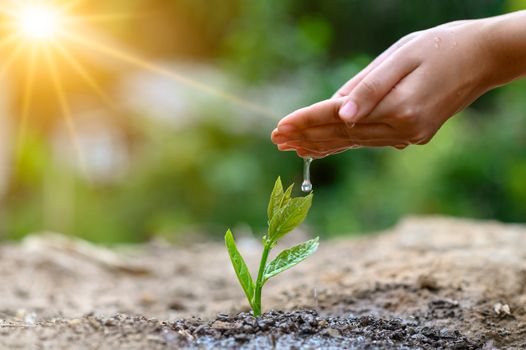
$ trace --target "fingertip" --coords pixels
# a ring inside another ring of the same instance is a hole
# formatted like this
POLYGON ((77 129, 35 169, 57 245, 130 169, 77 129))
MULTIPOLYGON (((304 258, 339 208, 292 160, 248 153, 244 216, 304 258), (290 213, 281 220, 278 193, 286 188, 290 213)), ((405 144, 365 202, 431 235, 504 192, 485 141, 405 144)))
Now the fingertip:
POLYGON ((406 144, 400 144, 392 146, 398 150, 405 150, 403 149, 407 148, 408 145, 406 144))
POLYGON ((287 143, 281 143, 277 145, 277 148, 281 151, 291 150, 295 150, 295 148, 294 146, 287 143))
POLYGON ((271 134, 271 138, 270 136, 271 142, 272 142, 277 145, 278 144, 281 142, 278 142, 279 131, 276 129, 274 129, 271 134))
POLYGON ((280 133, 284 133, 284 134, 293 132, 296 128, 293 126, 289 124, 280 124, 282 125, 278 125, 277 131, 280 133))

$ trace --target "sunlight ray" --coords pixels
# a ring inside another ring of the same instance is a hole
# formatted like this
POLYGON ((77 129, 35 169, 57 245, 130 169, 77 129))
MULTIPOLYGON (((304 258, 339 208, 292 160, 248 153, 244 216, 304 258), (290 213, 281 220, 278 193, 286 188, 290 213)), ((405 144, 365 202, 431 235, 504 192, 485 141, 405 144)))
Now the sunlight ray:
POLYGON ((66 2, 63 4, 57 4, 59 7, 61 12, 68 12, 75 8, 79 6, 83 3, 87 1, 88 0, 72 0, 68 2, 66 2))
POLYGON ((9 55, 4 61, 1 67, 0 68, 0 77, 2 77, 8 70, 18 57, 24 48, 22 44, 18 44, 16 47, 9 55))
POLYGON ((80 167, 83 172, 86 169, 84 159, 82 155, 81 147, 77 135, 76 127, 72 116, 71 109, 67 100, 62 83, 61 83, 58 71, 54 61, 53 60, 49 47, 45 47, 44 51, 48 69, 51 75, 53 85, 61 110, 63 117, 65 120, 69 136, 77 154, 80 167))
MULTIPOLYGON (((4 21, 0 23, 0 30, 5 31, 11 31, 16 30, 16 23, 13 21, 4 21)), ((15 33, 11 34, 12 35, 15 33)))
POLYGON ((110 14, 104 14, 84 15, 80 15, 68 16, 64 23, 88 23, 107 22, 120 21, 124 20, 128 20, 132 18, 136 18, 137 16, 136 14, 128 13, 114 13, 110 14))
POLYGON ((13 33, 1 39, 0 42, 0 49, 2 49, 14 43, 19 37, 18 33, 13 33))
POLYGON ((112 109, 118 109, 114 102, 112 100, 95 80, 82 65, 69 51, 65 46, 55 42, 54 47, 68 62, 92 89, 105 104, 112 109))
POLYGON ((15 9, 6 7, 0 7, 0 14, 6 15, 7 16, 12 17, 17 14, 16 13, 15 9))
POLYGON ((265 116, 273 119, 277 119, 276 114, 262 106, 248 101, 240 97, 223 91, 200 82, 169 69, 151 63, 120 50, 99 43, 90 39, 70 33, 63 33, 64 36, 76 42, 86 46, 119 60, 159 75, 169 78, 200 91, 205 92, 211 95, 215 96, 263 116, 265 116))
POLYGON ((37 48, 33 45, 30 52, 29 61, 26 78, 24 85, 23 92, 23 99, 22 104, 21 117, 18 134, 17 145, 17 160, 20 161, 23 150, 25 139, 26 130, 28 121, 30 109, 30 103, 32 98, 35 73, 36 59, 36 53, 37 48))

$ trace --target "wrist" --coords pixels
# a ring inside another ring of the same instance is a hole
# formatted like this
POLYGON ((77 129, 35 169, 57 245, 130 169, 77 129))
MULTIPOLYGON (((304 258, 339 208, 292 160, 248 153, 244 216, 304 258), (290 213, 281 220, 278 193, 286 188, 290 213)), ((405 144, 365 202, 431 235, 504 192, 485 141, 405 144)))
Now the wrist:
POLYGON ((487 79, 488 89, 503 85, 513 80, 518 79, 526 75, 526 11, 520 11, 513 13, 481 20, 480 40, 489 61, 487 79))

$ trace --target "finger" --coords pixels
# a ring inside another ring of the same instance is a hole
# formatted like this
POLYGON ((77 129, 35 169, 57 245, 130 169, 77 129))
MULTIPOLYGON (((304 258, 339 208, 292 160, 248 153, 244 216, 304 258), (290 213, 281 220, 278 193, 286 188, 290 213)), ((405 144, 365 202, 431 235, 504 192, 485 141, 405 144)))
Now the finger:
POLYGON ((345 152, 351 149, 357 149, 362 147, 354 144, 353 146, 349 146, 341 148, 342 149, 337 149, 326 152, 315 152, 304 149, 299 149, 297 150, 297 154, 301 157, 312 157, 317 159, 326 157, 332 155, 334 155, 345 152))
POLYGON ((345 151, 349 149, 348 147, 345 148, 336 150, 329 152, 316 152, 303 149, 298 149, 296 152, 298 156, 303 158, 307 157, 311 157, 315 159, 318 159, 326 157, 330 155, 337 154, 345 151))
POLYGON ((302 149, 315 152, 333 152, 337 150, 345 148, 368 147, 384 147, 388 146, 397 147, 401 147, 405 148, 409 144, 402 144, 400 139, 374 139, 376 140, 349 141, 340 141, 318 142, 298 141, 294 141, 286 144, 287 146, 292 147, 296 149, 302 149))
POLYGON ((369 123, 383 123, 394 127, 401 117, 403 119, 412 114, 416 113, 415 109, 408 107, 415 104, 413 100, 421 100, 421 89, 418 89, 418 83, 425 78, 421 69, 416 69, 410 74, 406 76, 396 85, 396 89, 392 89, 359 124, 363 124, 366 120, 369 123))
POLYGON ((290 131, 303 129, 319 125, 334 123, 342 123, 340 118, 338 112, 345 100, 344 98, 340 99, 333 99, 325 100, 304 108, 302 108, 284 117, 278 124, 277 130, 282 133, 286 133, 290 131))
POLYGON ((271 136, 271 140, 274 144, 278 145, 280 143, 276 142, 276 136, 279 135, 279 132, 277 128, 276 128, 272 131, 271 136))
POLYGON ((417 68, 419 62, 405 55, 394 54, 385 60, 371 72, 350 92, 347 100, 340 110, 339 114, 342 120, 348 123, 356 123, 362 118, 368 115, 381 100, 394 88, 396 84, 412 71, 417 68))
POLYGON ((353 146, 353 144, 347 140, 337 140, 339 141, 319 142, 315 142, 295 141, 285 144, 288 147, 292 147, 296 149, 303 149, 309 151, 323 153, 334 152, 345 148, 345 149, 349 148, 353 146))
POLYGON ((408 145, 406 144, 398 144, 393 146, 391 146, 399 150, 402 150, 408 147, 408 145))
POLYGON ((291 131, 285 134, 278 131, 275 135, 274 133, 272 141, 278 144, 287 143, 294 141, 300 141, 317 142, 343 140, 353 143, 360 143, 361 141, 382 140, 389 140, 398 138, 392 127, 385 124, 356 124, 352 129, 343 123, 341 124, 330 124, 299 130, 291 131))
POLYGON ((333 154, 342 152, 347 149, 360 148, 361 146, 342 141, 340 142, 335 142, 319 143, 319 145, 311 145, 309 144, 305 145, 301 142, 294 142, 287 144, 278 145, 278 149, 292 150, 296 151, 300 150, 304 152, 312 152, 318 154, 333 154))
POLYGON ((351 79, 344 84, 341 88, 336 91, 332 97, 333 98, 339 98, 348 96, 349 92, 368 74, 386 57, 380 57, 384 54, 382 54, 373 61, 356 75, 351 79))
POLYGON ((299 157, 303 158, 310 157, 316 159, 324 158, 328 154, 316 152, 303 149, 297 149, 296 152, 299 157))
POLYGON ((358 149, 363 147, 357 145, 353 145, 353 146, 345 148, 338 150, 334 151, 336 152, 329 153, 332 155, 339 154, 352 149, 358 149))
POLYGON ((420 32, 416 32, 402 38, 394 44, 373 60, 370 64, 354 77, 342 86, 333 96, 333 98, 346 97, 363 79, 363 78, 379 65, 386 59, 394 52, 411 40, 420 32))
POLYGON ((295 148, 291 145, 283 144, 281 144, 277 146, 278 148, 278 150, 283 151, 294 151, 297 149, 295 148))

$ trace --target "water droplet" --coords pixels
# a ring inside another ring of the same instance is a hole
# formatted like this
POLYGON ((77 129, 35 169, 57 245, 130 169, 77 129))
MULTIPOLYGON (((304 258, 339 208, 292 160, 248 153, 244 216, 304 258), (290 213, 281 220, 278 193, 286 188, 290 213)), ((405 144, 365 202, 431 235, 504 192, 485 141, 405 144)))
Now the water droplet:
POLYGON ((311 192, 312 190, 312 184, 310 178, 310 166, 313 160, 313 158, 309 157, 305 158, 304 159, 304 168, 303 170, 304 180, 301 186, 301 190, 304 192, 311 192))
POLYGON ((25 315, 24 319, 25 323, 29 325, 33 325, 35 324, 37 320, 37 316, 35 312, 32 312, 25 315))
POLYGON ((312 190, 312 183, 307 181, 304 181, 301 186, 302 191, 308 193, 306 192, 311 192, 312 190))
POLYGON ((35 324, 37 320, 37 316, 35 312, 28 312, 28 311, 24 309, 21 309, 17 310, 16 316, 19 320, 20 319, 24 320, 25 323, 29 325, 33 325, 35 324))
POLYGON ((435 48, 438 48, 436 49, 440 48, 440 44, 442 40, 440 37, 434 37, 434 41, 435 45, 434 43, 435 48))

